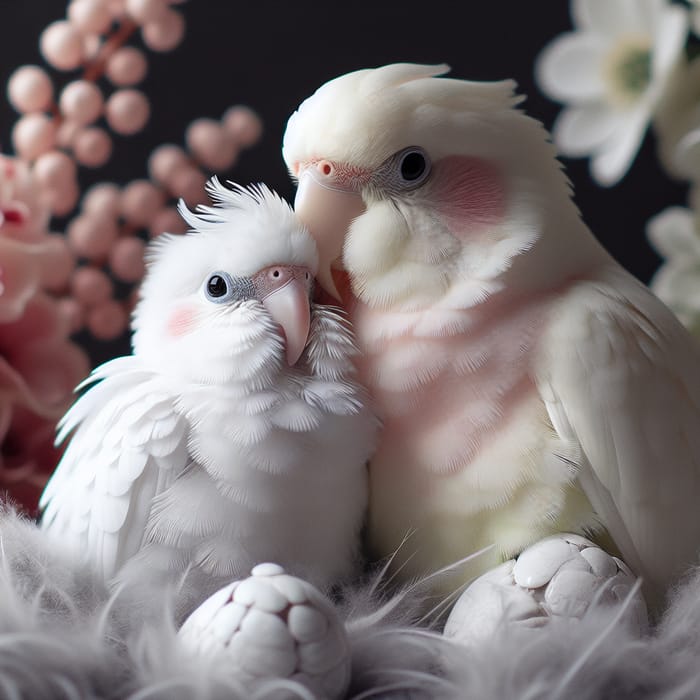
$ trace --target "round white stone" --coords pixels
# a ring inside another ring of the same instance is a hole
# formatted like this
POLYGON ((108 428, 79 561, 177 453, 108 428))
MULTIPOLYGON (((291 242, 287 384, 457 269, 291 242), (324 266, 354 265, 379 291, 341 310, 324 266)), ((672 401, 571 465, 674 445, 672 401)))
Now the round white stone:
POLYGON ((445 625, 443 634, 457 642, 468 645, 478 644, 485 639, 492 637, 505 622, 521 621, 535 625, 541 621, 545 613, 531 591, 515 584, 512 577, 513 560, 509 560, 476 579, 464 592, 457 601, 449 615, 445 625))
POLYGON ((608 578, 615 575, 618 569, 614 559, 600 548, 594 546, 585 548, 581 550, 581 555, 589 564, 593 573, 602 578, 608 578))
POLYGON ((513 568, 513 574, 516 584, 528 588, 538 588, 546 584, 565 562, 577 555, 577 550, 564 539, 557 536, 540 541, 523 551, 518 558, 513 568))
POLYGON ((320 641, 303 644, 298 647, 299 667, 304 672, 314 675, 323 673, 332 669, 343 661, 344 656, 348 653, 346 648, 337 643, 337 639, 329 640, 325 639, 320 641))
POLYGON ((242 622, 248 611, 246 607, 235 602, 231 602, 221 608, 214 617, 209 626, 212 634, 224 644, 228 643, 231 638, 240 628, 242 622))
POLYGON ((250 577, 240 583, 233 593, 233 599, 237 602, 247 606, 254 606, 259 609, 271 612, 279 612, 283 610, 288 606, 289 602, 267 579, 255 577, 250 577))
POLYGON ((227 648, 222 643, 222 642, 213 635, 209 629, 205 629, 197 638, 181 637, 187 648, 202 656, 214 655, 220 653, 227 648))
POLYGON ((247 644, 242 639, 235 649, 235 663, 256 677, 285 678, 292 674, 297 667, 298 659, 294 645, 284 648, 280 647, 260 646, 247 644))
POLYGON ((285 574, 283 575, 275 576, 268 582, 284 596, 289 603, 294 604, 300 604, 306 602, 308 598, 307 590, 301 580, 285 574))
POLYGON ((278 615, 253 608, 249 609, 241 625, 241 633, 250 644, 273 648, 294 648, 294 641, 286 624, 278 615))
POLYGON ((293 605, 289 612, 288 619, 289 629, 293 637, 300 642, 311 642, 323 639, 327 633, 328 629, 328 621, 325 615, 318 610, 308 605, 293 605))
POLYGON ((553 577, 545 591, 545 605, 553 615, 572 617, 581 617, 585 612, 593 598, 600 581, 591 573, 586 571, 561 569, 553 577))
POLYGON ((193 611, 183 624, 179 632, 180 636, 196 633, 208 627, 221 608, 230 601, 232 592, 237 586, 239 582, 236 581, 217 591, 208 598, 197 608, 193 611))
POLYGON ((184 648, 203 656, 223 653, 241 686, 254 692, 261 680, 293 679, 309 689, 315 696, 336 700, 344 696, 350 681, 351 660, 346 632, 331 602, 312 585, 300 579, 281 573, 275 564, 261 570, 274 573, 255 576, 228 585, 217 592, 189 616, 179 633, 184 648), (280 613, 291 605, 283 590, 300 602, 293 605, 286 620, 280 613), (292 636, 292 628, 303 640, 312 640, 304 642, 292 636))
POLYGON ((582 571, 592 573, 592 569, 588 561, 578 553, 562 565, 559 570, 576 571, 582 571))
POLYGON ((251 571, 251 575, 264 577, 269 576, 276 576, 285 574, 284 568, 277 564, 273 563, 266 563, 257 564, 251 571))

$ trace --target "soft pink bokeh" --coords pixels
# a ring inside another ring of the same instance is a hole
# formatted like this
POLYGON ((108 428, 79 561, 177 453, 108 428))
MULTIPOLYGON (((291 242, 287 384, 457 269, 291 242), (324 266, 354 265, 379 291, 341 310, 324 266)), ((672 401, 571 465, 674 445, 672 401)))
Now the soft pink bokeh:
POLYGON ((52 445, 56 422, 70 404, 72 389, 89 371, 87 355, 69 339, 71 333, 83 332, 97 341, 112 341, 125 333, 145 267, 143 258, 146 238, 185 231, 186 225, 174 207, 181 197, 191 206, 209 201, 203 189, 208 175, 232 169, 240 151, 256 143, 263 127, 255 111, 242 105, 231 107, 220 121, 199 118, 188 131, 189 152, 173 143, 157 148, 148 163, 150 180, 137 180, 125 186, 103 182, 82 193, 78 177, 79 169, 103 167, 112 157, 113 132, 127 136, 141 131, 150 117, 150 98, 138 87, 149 69, 145 50, 128 44, 140 29, 142 44, 152 51, 169 51, 180 45, 186 28, 183 15, 172 7, 182 0, 71 0, 65 18, 53 22, 40 33, 39 49, 45 65, 21 65, 9 76, 6 95, 19 116, 12 129, 11 143, 16 159, 0 155, 0 489, 33 513, 45 481, 60 457, 52 445), (48 233, 52 217, 66 218, 62 232, 48 233), (79 70, 82 75, 56 81, 55 72, 79 70))
POLYGON ((57 254, 56 241, 48 234, 49 208, 38 198, 28 168, 21 162, 0 155, 0 490, 30 513, 35 513, 39 495, 49 475, 55 467, 59 453, 53 446, 56 423, 71 402, 73 389, 89 370, 88 359, 82 350, 69 339, 70 321, 58 299, 46 289, 56 285, 53 262, 57 254))

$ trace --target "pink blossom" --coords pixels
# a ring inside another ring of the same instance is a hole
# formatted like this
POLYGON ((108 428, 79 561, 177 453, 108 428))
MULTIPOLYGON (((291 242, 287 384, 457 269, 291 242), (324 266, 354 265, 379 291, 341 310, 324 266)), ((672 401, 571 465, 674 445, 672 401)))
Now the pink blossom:
POLYGON ((43 283, 56 251, 47 230, 49 211, 36 194, 29 171, 22 162, 0 156, 0 489, 7 491, 9 498, 30 511, 34 511, 42 488, 56 464, 59 454, 53 446, 55 424, 71 401, 72 390, 89 369, 87 357, 69 338, 69 321, 60 311, 59 300, 44 290, 43 283))

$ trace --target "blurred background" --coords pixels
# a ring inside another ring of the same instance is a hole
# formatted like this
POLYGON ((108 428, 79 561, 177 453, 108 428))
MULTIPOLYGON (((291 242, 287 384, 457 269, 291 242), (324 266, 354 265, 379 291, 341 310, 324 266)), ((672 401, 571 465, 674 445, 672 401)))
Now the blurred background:
MULTIPOLYGON (((550 127, 561 106, 545 97, 534 81, 534 60, 550 40, 573 27, 567 2, 546 3, 358 2, 336 5, 303 1, 234 3, 221 0, 190 0, 178 7, 186 19, 186 37, 173 52, 149 55, 149 72, 141 87, 151 101, 152 114, 147 127, 134 137, 115 137, 115 152, 108 164, 95 170, 79 169, 80 188, 105 179, 120 184, 146 175, 146 160, 151 150, 162 142, 182 143, 185 129, 193 119, 204 116, 218 119, 229 104, 243 103, 255 109, 265 125, 261 140, 244 154, 230 171, 218 174, 243 184, 264 181, 289 199, 295 192, 281 159, 280 146, 286 120, 299 103, 325 81, 347 71, 399 61, 451 64, 453 77, 477 80, 515 79, 526 98, 524 109, 550 127)), ((625 267, 646 283, 660 262, 648 244, 644 232, 646 221, 667 206, 685 202, 686 184, 672 181, 659 167, 652 135, 648 135, 630 173, 615 187, 605 188, 592 182, 586 160, 564 159, 583 216, 599 239, 625 267)), ((0 82, 4 86, 15 67, 27 63, 45 66, 38 49, 39 34, 51 21, 64 18, 66 3, 56 0, 0 0, 0 82)), ((110 342, 84 338, 94 363, 128 350, 127 337, 110 342)), ((18 116, 4 95, 0 103, 0 143, 5 154, 11 152, 10 131, 18 116)))

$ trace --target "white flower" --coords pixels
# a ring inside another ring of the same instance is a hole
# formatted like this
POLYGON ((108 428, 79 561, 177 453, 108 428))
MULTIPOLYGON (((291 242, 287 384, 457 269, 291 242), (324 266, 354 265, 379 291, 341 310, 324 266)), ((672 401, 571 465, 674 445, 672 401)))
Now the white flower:
POLYGON ((700 36, 700 0, 690 0, 691 6, 692 6, 691 13, 691 26, 693 31, 696 35, 700 36))
POLYGON ((571 0, 573 22, 578 30, 557 37, 544 50, 537 61, 536 76, 541 88, 552 98, 570 105, 562 111, 554 125, 554 140, 563 155, 576 156, 592 155, 591 170, 593 178, 601 185, 614 185, 627 171, 638 149, 653 113, 661 97, 667 77, 681 55, 688 32, 688 10, 664 0, 571 0))
POLYGON ((669 77, 663 98, 654 115, 654 126, 660 160, 668 173, 677 178, 700 181, 700 59, 696 58, 692 61, 679 63, 669 77))
POLYGON ((652 291, 675 312, 683 324, 700 337, 700 220, 691 209, 676 206, 668 208, 650 220, 647 226, 647 235, 651 244, 665 260, 653 277, 650 284, 652 291))
POLYGON ((685 134, 679 141, 673 152, 673 163, 676 172, 684 176, 695 180, 700 179, 700 124, 698 127, 685 134))

